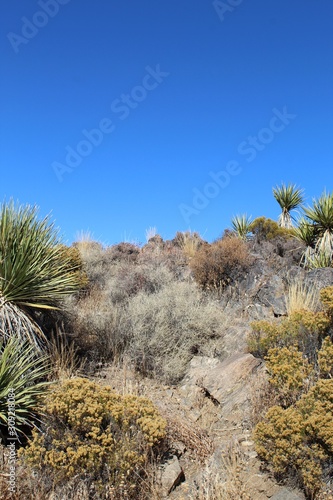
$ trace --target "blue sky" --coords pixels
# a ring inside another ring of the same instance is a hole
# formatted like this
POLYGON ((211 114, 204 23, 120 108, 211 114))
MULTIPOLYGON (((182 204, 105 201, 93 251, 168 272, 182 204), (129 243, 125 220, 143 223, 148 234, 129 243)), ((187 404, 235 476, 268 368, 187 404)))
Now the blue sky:
POLYGON ((282 182, 295 183, 305 189, 308 204, 325 189, 332 192, 333 141, 333 2, 329 0, 227 0, 223 1, 175 0, 162 1, 58 0, 5 0, 1 6, 0 48, 2 73, 0 88, 2 117, 0 134, 1 200, 12 198, 22 203, 38 204, 41 215, 51 213, 66 242, 71 244, 79 231, 90 231, 96 239, 110 245, 123 240, 144 242, 146 229, 154 225, 164 239, 172 238, 176 232, 189 229, 199 231, 209 242, 221 235, 233 216, 240 213, 277 218, 280 210, 272 195, 272 187, 282 182))

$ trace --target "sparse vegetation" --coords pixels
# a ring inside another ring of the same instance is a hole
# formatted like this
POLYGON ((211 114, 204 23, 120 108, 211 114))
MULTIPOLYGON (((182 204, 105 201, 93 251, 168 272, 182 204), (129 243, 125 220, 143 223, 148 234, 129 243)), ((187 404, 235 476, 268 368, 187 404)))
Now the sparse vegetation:
POLYGON ((9 428, 7 395, 14 389, 16 410, 15 431, 23 436, 16 468, 18 489, 9 497, 6 484, 9 465, 0 443, 0 497, 6 499, 99 499, 158 500, 165 495, 160 474, 170 457, 181 457, 184 464, 195 463, 202 473, 186 498, 196 500, 252 498, 248 485, 249 461, 253 459, 254 442, 249 439, 251 424, 257 453, 271 468, 279 481, 291 480, 302 488, 309 500, 326 498, 333 472, 332 414, 333 410, 333 286, 319 288, 332 281, 331 269, 307 271, 315 268, 331 265, 333 252, 331 218, 333 195, 324 194, 300 219, 296 228, 291 228, 291 213, 302 201, 303 193, 293 185, 283 186, 273 192, 282 209, 279 223, 261 216, 253 221, 244 214, 232 219, 233 231, 225 230, 223 237, 212 243, 205 242, 197 232, 178 232, 172 240, 165 240, 151 227, 147 232, 147 243, 142 246, 126 242, 106 247, 85 234, 69 248, 60 242, 49 219, 38 220, 36 208, 16 206, 13 202, 2 206, 0 216, 0 435, 5 441, 9 428), (229 403, 205 383, 206 366, 229 366, 229 357, 236 353, 255 366, 250 392, 251 408, 237 400, 237 409, 229 420, 222 415, 229 403), (209 461, 220 438, 219 432, 238 437, 224 453, 218 469, 209 461), (255 318, 247 338, 249 352, 262 359, 262 363, 244 352, 249 321, 255 318), (244 450, 237 440, 247 435, 244 450), (295 268, 305 247, 300 269, 295 268), (200 377, 191 376, 199 366, 200 377), (189 383, 193 391, 187 400, 189 383))

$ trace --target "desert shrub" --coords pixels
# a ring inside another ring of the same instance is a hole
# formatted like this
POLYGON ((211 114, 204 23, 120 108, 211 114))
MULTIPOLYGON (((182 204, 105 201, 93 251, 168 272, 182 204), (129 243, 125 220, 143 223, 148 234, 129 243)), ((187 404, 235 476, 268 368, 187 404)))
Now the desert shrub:
POLYGON ((138 259, 138 264, 147 265, 151 268, 157 269, 162 266, 167 268, 173 275, 177 279, 186 279, 188 274, 187 260, 181 248, 170 243, 167 244, 164 242, 160 244, 154 242, 156 237, 149 240, 149 243, 143 247, 138 259))
POLYGON ((91 241, 85 242, 76 242, 72 245, 78 249, 81 258, 83 263, 83 267, 86 274, 88 278, 90 288, 103 287, 105 278, 105 270, 107 266, 107 261, 105 257, 105 250, 99 242, 91 241))
POLYGON ((69 326, 73 340, 78 348, 81 356, 83 355, 90 361, 120 360, 124 351, 128 338, 128 334, 126 331, 126 306, 119 304, 114 304, 106 292, 98 289, 94 289, 86 296, 67 304, 67 313, 70 318, 69 326))
POLYGON ((328 332, 330 325, 330 318, 323 312, 319 312, 315 313, 310 311, 303 310, 294 312, 288 317, 279 322, 259 321, 251 323, 252 331, 248 337, 248 347, 250 352, 255 355, 262 357, 266 356, 269 349, 277 347, 288 347, 293 346, 297 347, 312 360, 315 358, 316 352, 323 338, 328 332))
POLYGON ((318 364, 320 376, 322 378, 333 378, 333 344, 330 337, 326 337, 323 342, 320 350, 318 354, 318 364))
POLYGON ((313 371, 313 367, 297 348, 293 347, 283 347, 270 349, 266 358, 266 366, 269 376, 269 382, 277 394, 279 404, 285 408, 296 402, 303 393, 307 392, 310 383, 309 378, 313 371))
POLYGON ((84 269, 84 266, 79 249, 74 246, 59 245, 58 250, 60 259, 66 262, 69 267, 69 270, 75 270, 71 272, 76 273, 78 282, 80 283, 80 288, 85 288, 88 284, 88 277, 84 269))
POLYGON ((126 301, 131 297, 142 291, 148 294, 155 293, 165 286, 167 286, 175 279, 173 274, 165 264, 157 266, 152 263, 147 262, 143 264, 138 263, 133 265, 119 265, 113 269, 113 273, 108 279, 105 287, 107 296, 110 298, 113 303, 118 303, 126 301))
POLYGON ((142 264, 138 263, 125 265, 118 262, 105 269, 103 289, 97 287, 78 299, 74 298, 67 302, 66 312, 68 317, 68 327, 81 351, 91 360, 121 360, 130 336, 128 305, 129 301, 139 293, 148 294, 156 293, 163 288, 168 286, 176 280, 166 265, 157 266, 153 263, 142 264))
POLYGON ((251 258, 246 243, 236 237, 226 237, 217 241, 210 245, 204 245, 197 251, 190 264, 195 280, 202 288, 209 289, 224 287, 235 282, 248 268, 251 263, 251 258))
POLYGON ((108 387, 101 387, 96 383, 80 378, 65 381, 49 393, 45 400, 44 409, 44 424, 42 433, 35 432, 27 447, 21 453, 23 460, 48 482, 50 490, 59 484, 74 478, 83 480, 90 485, 90 491, 95 491, 104 498, 136 498, 137 487, 144 475, 144 467, 154 447, 164 438, 166 423, 160 416, 150 400, 140 397, 128 395, 124 396, 115 393, 108 387), (119 491, 126 491, 127 495, 122 496, 119 491))
POLYGON ((328 286, 330 287, 323 288, 320 292, 320 297, 322 304, 323 302, 324 307, 332 319, 333 317, 333 286, 328 286))
POLYGON ((136 245, 127 242, 123 242, 109 247, 105 250, 107 260, 112 262, 115 261, 119 261, 128 263, 135 262, 140 252, 140 248, 136 245))
POLYGON ((149 295, 141 292, 130 300, 127 311, 129 339, 128 352, 136 367, 145 373, 154 374, 161 379, 173 383, 179 381, 184 374, 188 363, 194 354, 202 354, 211 350, 211 355, 216 347, 222 350, 222 340, 221 331, 225 322, 225 317, 222 311, 215 302, 204 297, 193 283, 179 282, 173 282, 167 287, 162 288, 159 292, 149 295))
POLYGON ((293 406, 285 409, 279 406, 272 407, 268 412, 264 420, 257 425, 254 434, 256 449, 260 457, 271 463, 275 472, 281 479, 288 475, 296 476, 310 498, 314 498, 322 485, 323 480, 332 473, 333 443, 333 422, 332 418, 333 408, 333 379, 328 380, 319 380, 316 385, 293 406))
MULTIPOLYGON (((269 377, 269 384, 274 404, 267 412, 262 421, 257 424, 254 433, 257 451, 260 457, 272 464, 274 471, 281 478, 295 476, 309 498, 316 498, 319 491, 325 482, 329 482, 333 472, 333 419, 333 345, 329 335, 331 318, 329 314, 321 312, 300 311, 294 313, 282 322, 271 325, 267 322, 258 322, 255 329, 264 334, 258 342, 263 350, 268 350, 266 365, 269 377)), ((331 290, 327 289, 320 294, 330 304, 331 290)))
POLYGON ((277 237, 290 238, 293 234, 292 230, 286 229, 279 226, 277 222, 268 218, 263 217, 259 217, 254 220, 251 224, 251 231, 254 235, 258 241, 266 240, 267 241, 271 240, 277 237))

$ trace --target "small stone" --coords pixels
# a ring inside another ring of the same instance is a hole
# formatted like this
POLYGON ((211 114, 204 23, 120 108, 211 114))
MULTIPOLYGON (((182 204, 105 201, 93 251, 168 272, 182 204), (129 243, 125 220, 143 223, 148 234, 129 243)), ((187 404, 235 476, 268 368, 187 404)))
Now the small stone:
POLYGON ((246 440, 245 440, 241 442, 241 445, 245 447, 250 447, 254 445, 254 441, 246 440))

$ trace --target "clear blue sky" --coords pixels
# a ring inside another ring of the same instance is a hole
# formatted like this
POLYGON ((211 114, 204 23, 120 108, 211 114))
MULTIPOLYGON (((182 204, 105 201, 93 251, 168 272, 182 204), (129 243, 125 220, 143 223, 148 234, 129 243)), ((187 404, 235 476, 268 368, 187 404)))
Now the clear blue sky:
POLYGON ((210 242, 221 234, 233 215, 240 213, 278 218, 279 208, 272 195, 272 187, 283 182, 304 186, 309 203, 325 189, 332 192, 333 140, 333 0, 227 0, 218 2, 197 0, 140 1, 80 0, 3 0, 1 7, 1 149, 1 200, 10 198, 39 206, 43 215, 51 213, 66 242, 71 243, 79 230, 90 230, 95 238, 107 244, 128 240, 145 241, 145 229, 153 225, 164 238, 171 238, 179 230, 197 230, 210 242))

